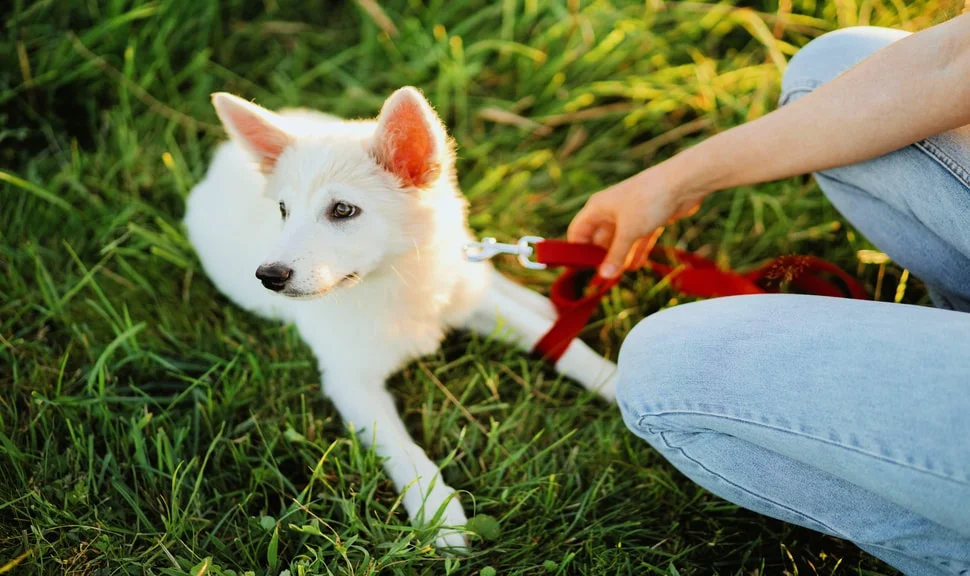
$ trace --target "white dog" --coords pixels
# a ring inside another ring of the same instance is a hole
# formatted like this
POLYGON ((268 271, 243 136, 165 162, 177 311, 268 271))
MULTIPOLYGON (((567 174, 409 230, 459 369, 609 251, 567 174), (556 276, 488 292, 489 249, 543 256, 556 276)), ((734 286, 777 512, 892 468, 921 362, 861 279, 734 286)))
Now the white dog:
MULTIPOLYGON (((213 104, 231 139, 219 147, 205 178, 193 189, 187 201, 186 228, 207 274, 221 291, 240 307, 268 318, 294 323, 318 359, 323 391, 367 446, 372 442, 397 490, 406 490, 402 501, 413 523, 424 524, 443 507, 442 528, 435 542, 440 547, 464 547, 465 512, 435 464, 409 436, 384 382, 412 359, 435 352, 448 329, 465 328, 489 335, 508 327, 501 335, 528 350, 549 328, 557 316, 549 300, 499 275, 489 264, 466 262, 462 247, 471 240, 466 224, 467 203, 457 187, 452 144, 435 112, 418 90, 406 86, 389 97, 376 120, 352 122, 308 110, 272 112, 223 92, 213 95, 213 104)), ((576 339, 555 366, 558 371, 612 401, 614 366, 576 339)))

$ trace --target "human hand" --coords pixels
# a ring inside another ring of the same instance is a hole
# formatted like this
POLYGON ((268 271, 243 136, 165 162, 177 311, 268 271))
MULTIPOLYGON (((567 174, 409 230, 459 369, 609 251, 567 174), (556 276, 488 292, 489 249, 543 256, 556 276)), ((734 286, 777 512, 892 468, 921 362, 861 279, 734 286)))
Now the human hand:
POLYGON ((618 275, 625 269, 643 264, 666 223, 690 215, 695 211, 704 195, 685 191, 675 178, 668 174, 667 164, 660 164, 593 195, 568 227, 567 238, 570 242, 597 244, 609 251, 599 270, 599 275, 605 278, 612 278, 618 275))

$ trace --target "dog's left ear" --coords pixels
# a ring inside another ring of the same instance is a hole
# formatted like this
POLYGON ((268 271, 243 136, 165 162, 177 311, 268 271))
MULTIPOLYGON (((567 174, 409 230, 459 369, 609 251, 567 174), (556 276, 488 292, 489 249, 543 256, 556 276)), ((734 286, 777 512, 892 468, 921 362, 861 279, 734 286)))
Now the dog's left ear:
POLYGON ((372 146, 372 153, 382 167, 397 177, 405 187, 425 188, 431 186, 441 174, 448 157, 448 140, 440 120, 428 102, 415 87, 405 87, 396 91, 385 101, 379 116, 372 146))
POLYGON ((259 106, 227 93, 220 92, 212 95, 212 101, 218 116, 232 139, 258 161, 260 169, 265 173, 271 172, 279 157, 287 146, 292 143, 292 136, 280 127, 280 116, 259 106))

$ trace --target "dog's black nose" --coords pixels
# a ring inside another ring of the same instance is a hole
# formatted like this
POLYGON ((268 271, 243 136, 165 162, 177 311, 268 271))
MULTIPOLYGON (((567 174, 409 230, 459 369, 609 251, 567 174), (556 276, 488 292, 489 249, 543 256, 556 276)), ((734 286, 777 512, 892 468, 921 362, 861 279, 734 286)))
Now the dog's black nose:
POLYGON ((292 269, 277 263, 262 265, 257 268, 255 275, 261 281, 265 288, 278 292, 284 289, 288 280, 292 274, 292 269))

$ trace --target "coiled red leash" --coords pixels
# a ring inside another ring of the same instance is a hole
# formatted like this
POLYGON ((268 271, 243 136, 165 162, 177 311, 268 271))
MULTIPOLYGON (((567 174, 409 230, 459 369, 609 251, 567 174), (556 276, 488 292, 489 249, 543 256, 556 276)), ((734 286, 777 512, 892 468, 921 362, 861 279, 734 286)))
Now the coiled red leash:
MULTIPOLYGON (((673 289, 690 296, 708 298, 750 294, 777 293, 785 285, 800 293, 866 299, 870 296, 857 280, 835 265, 816 257, 795 255, 779 257, 752 271, 743 274, 718 268, 715 262, 692 253, 654 246, 644 267, 659 277, 666 277, 673 289), (842 287, 826 278, 827 274, 841 281, 842 287)), ((533 352, 552 362, 556 362, 582 330, 598 307, 601 299, 619 282, 619 277, 608 280, 595 274, 586 286, 581 286, 579 280, 589 271, 596 269, 606 256, 606 250, 598 246, 527 236, 512 244, 497 243, 494 238, 485 238, 480 242, 468 244, 463 250, 468 261, 484 261, 498 254, 513 254, 518 256, 521 264, 529 268, 564 267, 564 271, 554 282, 550 290, 550 298, 558 313, 558 319, 534 347, 533 352)))

